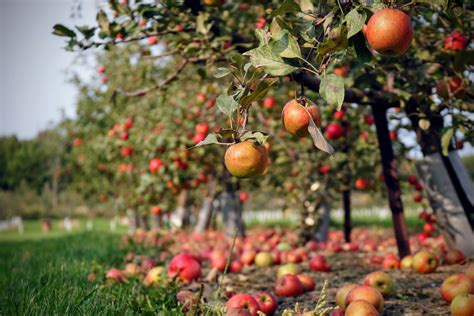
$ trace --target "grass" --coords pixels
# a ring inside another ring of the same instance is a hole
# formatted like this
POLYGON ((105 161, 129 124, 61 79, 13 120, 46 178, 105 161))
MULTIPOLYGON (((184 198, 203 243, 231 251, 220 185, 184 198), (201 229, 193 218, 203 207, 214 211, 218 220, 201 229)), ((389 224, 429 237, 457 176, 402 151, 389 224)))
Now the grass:
POLYGON ((111 267, 122 267, 124 255, 128 250, 119 248, 120 235, 124 231, 110 232, 106 221, 96 221, 93 231, 86 232, 84 228, 68 234, 55 228, 50 234, 42 234, 39 222, 25 222, 25 234, 19 236, 17 231, 0 232, 0 315, 128 315, 140 313, 157 314, 162 303, 167 300, 170 306, 176 305, 174 299, 175 289, 147 289, 138 280, 126 284, 104 285, 104 271, 111 267), (87 279, 88 274, 93 270, 97 272, 98 282, 92 282, 87 279))

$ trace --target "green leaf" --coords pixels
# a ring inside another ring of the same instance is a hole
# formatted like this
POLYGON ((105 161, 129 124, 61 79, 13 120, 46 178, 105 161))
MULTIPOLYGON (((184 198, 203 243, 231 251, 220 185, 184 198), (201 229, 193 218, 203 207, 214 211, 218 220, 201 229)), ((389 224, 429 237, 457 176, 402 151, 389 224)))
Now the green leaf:
POLYGON ((449 128, 442 136, 441 140, 442 154, 445 156, 449 155, 448 154, 449 147, 451 143, 451 140, 454 134, 454 128, 449 128))
POLYGON ((240 137, 241 141, 252 139, 257 141, 260 145, 264 145, 269 137, 269 135, 258 131, 247 131, 240 137))
POLYGON ((90 28, 87 26, 75 26, 78 31, 87 39, 91 38, 94 34, 96 29, 95 27, 90 28))
POLYGON ((299 5, 293 0, 285 0, 282 5, 272 12, 272 16, 276 16, 284 14, 290 12, 301 12, 301 9, 299 5))
POLYGON ((341 77, 334 74, 330 74, 323 77, 322 76, 319 92, 321 96, 328 104, 337 106, 339 111, 343 103, 345 93, 344 88, 344 82, 341 77))
POLYGON ((287 58, 301 58, 301 53, 300 48, 297 42, 290 33, 286 30, 282 30, 282 31, 273 35, 272 40, 270 44, 272 51, 282 57, 287 58))
POLYGON ((266 31, 262 29, 256 29, 255 32, 255 34, 259 42, 259 47, 262 46, 267 45, 269 41, 270 37, 268 36, 266 31))
POLYGON ((274 76, 283 76, 291 73, 297 70, 299 68, 287 63, 286 63, 281 56, 275 54, 270 46, 262 46, 247 52, 243 55, 249 56, 253 66, 256 68, 261 68, 267 73, 274 76))
POLYGON ((57 24, 53 26, 53 31, 52 33, 58 36, 71 37, 75 37, 76 35, 76 33, 72 30, 66 27, 61 24, 57 24))
POLYGON ((355 55, 360 62, 365 63, 370 62, 372 59, 372 54, 368 48, 366 44, 366 42, 365 38, 362 33, 359 32, 358 34, 351 38, 351 42, 354 48, 354 51, 355 55))
POLYGON ((210 15, 208 14, 210 13, 202 12, 198 15, 198 16, 196 20, 196 30, 200 33, 204 35, 208 34, 212 26, 212 23, 206 24, 207 21, 210 15))
POLYGON ((194 146, 190 148, 195 148, 207 145, 214 144, 223 144, 221 143, 220 143, 216 135, 217 134, 211 133, 213 134, 208 134, 205 139, 194 146))
POLYGON ((244 97, 240 100, 241 106, 245 106, 255 101, 263 98, 266 94, 271 86, 277 82, 279 80, 276 78, 270 78, 272 79, 260 80, 255 90, 250 94, 244 97))
POLYGON ((327 142, 323 135, 321 131, 316 125, 310 115, 310 119, 308 127, 308 131, 310 134, 314 144, 316 148, 317 148, 331 155, 335 154, 334 153, 334 150, 332 146, 327 142))
POLYGON ((362 30, 366 18, 365 11, 362 15, 355 9, 353 9, 346 15, 344 19, 348 28, 348 31, 347 38, 349 38, 353 36, 362 30))
POLYGON ((110 33, 110 24, 104 11, 102 10, 101 9, 98 13, 96 18, 99 25, 101 29, 101 31, 107 34, 110 33))
POLYGON ((232 73, 231 69, 224 67, 219 67, 214 73, 214 77, 217 78, 221 78, 225 77, 230 74, 232 73))
POLYGON ((216 100, 216 102, 217 106, 221 112, 229 116, 231 116, 236 109, 237 109, 238 105, 237 103, 232 96, 229 96, 221 94, 221 96, 220 94, 216 100))

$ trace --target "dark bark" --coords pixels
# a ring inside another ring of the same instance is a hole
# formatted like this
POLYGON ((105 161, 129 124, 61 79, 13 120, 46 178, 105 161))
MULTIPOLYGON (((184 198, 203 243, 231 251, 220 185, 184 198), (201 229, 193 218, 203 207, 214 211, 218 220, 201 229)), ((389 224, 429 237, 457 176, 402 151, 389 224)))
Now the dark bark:
POLYGON ((322 198, 320 202, 317 206, 317 210, 321 210, 318 212, 322 212, 320 215, 319 219, 320 219, 318 224, 316 227, 316 231, 314 237, 315 240, 320 242, 324 242, 328 240, 329 227, 330 223, 330 206, 326 199, 322 198))
POLYGON ((403 210, 403 206, 401 198, 401 192, 399 182, 399 177, 391 141, 389 135, 388 124, 386 116, 386 109, 375 104, 376 105, 372 105, 372 109, 375 121, 377 135, 381 157, 384 177, 390 206, 399 255, 400 259, 410 254, 409 238, 403 210))
POLYGON ((344 234, 345 242, 347 243, 351 242, 351 232, 352 228, 351 213, 351 191, 348 189, 342 192, 343 199, 344 219, 344 234))
POLYGON ((225 187, 223 191, 220 196, 220 205, 223 215, 224 231, 227 236, 232 237, 236 234, 240 237, 245 237, 245 227, 242 216, 243 206, 239 198, 236 193, 239 188, 237 184, 232 182, 230 178, 230 174, 226 171, 225 172, 224 179, 225 187))

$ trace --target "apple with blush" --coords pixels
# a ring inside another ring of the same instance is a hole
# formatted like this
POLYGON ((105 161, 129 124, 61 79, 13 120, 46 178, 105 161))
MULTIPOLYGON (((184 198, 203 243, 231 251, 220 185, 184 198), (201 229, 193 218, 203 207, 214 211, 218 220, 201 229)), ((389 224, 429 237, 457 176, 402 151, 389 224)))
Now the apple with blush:
POLYGON ((248 294, 242 293, 241 294, 237 294, 233 296, 227 301, 226 306, 227 309, 236 308, 242 308, 248 310, 252 316, 257 316, 258 314, 259 308, 259 304, 255 299, 255 298, 248 294))
POLYGON ((377 271, 369 274, 365 277, 363 284, 366 285, 371 286, 375 288, 385 297, 387 297, 394 293, 394 281, 392 277, 387 273, 383 271, 377 271))
POLYGON ((470 278, 464 274, 458 273, 460 274, 455 274, 450 276, 443 281, 440 288, 440 292, 442 297, 447 303, 451 303, 456 296, 460 294, 474 294, 474 284, 470 278))
POLYGON ((347 307, 353 302, 359 300, 364 300, 372 304, 380 313, 383 309, 384 303, 384 299, 382 294, 375 288, 371 286, 363 285, 359 285, 351 290, 347 295, 345 303, 347 307))
POLYGON ((470 316, 474 315, 474 295, 470 294, 459 294, 452 301, 450 306, 451 316, 470 316))
POLYGON ((278 307, 278 304, 276 299, 272 294, 268 292, 260 291, 261 292, 257 292, 252 295, 258 303, 259 305, 259 310, 264 313, 264 314, 269 316, 273 315, 276 311, 278 307))
POLYGON ((275 295, 283 297, 294 297, 299 295, 304 292, 304 286, 296 275, 287 274, 280 277, 276 280, 275 287, 275 295))

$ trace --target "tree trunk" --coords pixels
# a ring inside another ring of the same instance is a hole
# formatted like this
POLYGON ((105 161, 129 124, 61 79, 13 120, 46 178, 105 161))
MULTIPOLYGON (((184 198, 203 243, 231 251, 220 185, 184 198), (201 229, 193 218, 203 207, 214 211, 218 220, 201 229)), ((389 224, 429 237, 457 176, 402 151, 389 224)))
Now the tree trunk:
POLYGON ((130 227, 134 230, 140 228, 140 218, 138 212, 135 210, 130 210, 128 211, 129 215, 130 227))
POLYGON ((161 214, 159 215, 152 215, 152 220, 154 228, 161 228, 163 225, 163 219, 161 214))
POLYGON ((198 215, 197 223, 195 229, 196 232, 202 232, 208 229, 210 225, 213 213, 213 208, 214 196, 208 196, 204 198, 203 203, 198 215))
POLYGON ((410 117, 413 128, 416 132, 418 142, 425 158, 416 167, 421 178, 431 206, 435 213, 442 233, 447 243, 448 247, 461 249, 466 255, 474 256, 474 238, 473 234, 474 224, 474 187, 468 176, 464 166, 456 151, 450 151, 448 157, 442 155, 441 140, 441 133, 444 126, 444 118, 440 115, 433 115, 429 117, 430 127, 426 130, 422 130, 419 126, 420 118, 417 114, 417 103, 411 99, 407 104, 406 113, 410 117))
POLYGON ((149 221, 149 217, 146 215, 142 215, 141 218, 142 227, 146 230, 149 230, 150 228, 149 221))
POLYGON ((344 219, 344 234, 345 242, 347 243, 351 242, 351 232, 352 228, 351 213, 351 193, 350 189, 347 189, 342 192, 343 199, 344 219))
POLYGON ((175 212, 175 216, 173 216, 172 220, 172 224, 177 227, 180 228, 187 226, 189 224, 190 216, 190 210, 188 206, 188 194, 187 190, 182 190, 179 195, 178 198, 177 208, 175 212))
POLYGON ((385 182, 393 221, 395 236, 397 243, 399 257, 402 258, 410 254, 410 250, 408 232, 404 216, 403 207, 399 182, 399 177, 395 162, 394 154, 391 141, 389 136, 388 123, 386 116, 386 108, 374 104, 372 106, 375 122, 377 135, 380 151, 385 182))
POLYGON ((435 153, 427 156, 417 164, 417 169, 432 207, 436 215, 437 222, 449 248, 456 248, 460 250, 468 257, 474 256, 474 234, 471 226, 458 197, 453 185, 449 178, 448 172, 444 166, 443 159, 440 153, 435 153))
POLYGON ((323 198, 319 204, 317 209, 322 209, 322 213, 320 217, 320 221, 318 226, 317 227, 314 238, 315 240, 320 242, 324 242, 328 240, 329 229, 330 223, 330 206, 328 202, 323 198))
POLYGON ((222 212, 223 217, 224 231, 226 235, 230 237, 234 237, 236 233, 240 237, 245 237, 245 230, 244 223, 242 217, 243 206, 241 202, 236 193, 238 189, 238 184, 235 184, 230 181, 230 174, 226 171, 224 176, 225 182, 225 187, 224 191, 220 194, 220 204, 222 212))

